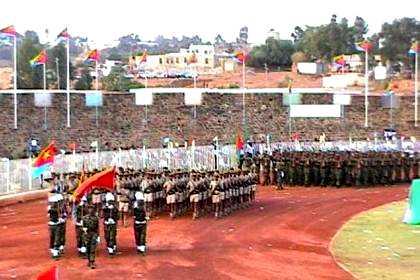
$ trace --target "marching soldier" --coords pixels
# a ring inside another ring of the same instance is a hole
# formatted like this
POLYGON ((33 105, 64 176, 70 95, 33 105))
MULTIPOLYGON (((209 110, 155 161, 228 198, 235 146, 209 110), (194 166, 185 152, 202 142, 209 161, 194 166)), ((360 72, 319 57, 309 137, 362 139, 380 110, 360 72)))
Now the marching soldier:
POLYGON ((175 185, 173 179, 173 175, 170 175, 166 180, 166 181, 163 186, 164 190, 166 194, 166 202, 169 207, 170 215, 171 218, 174 218, 176 214, 176 190, 175 185))
POLYGON ((86 246, 84 242, 83 230, 82 223, 82 219, 83 217, 86 213, 87 200, 86 196, 81 197, 81 201, 77 204, 76 208, 75 219, 75 227, 76 237, 77 249, 79 253, 80 256, 84 256, 86 253, 86 246))
POLYGON ((136 200, 133 205, 134 227, 134 231, 136 247, 137 252, 145 255, 146 251, 146 241, 147 223, 148 217, 147 219, 144 203, 143 194, 140 192, 135 192, 135 198, 136 200))
POLYGON ((97 212, 93 206, 89 205, 88 208, 88 213, 82 219, 82 223, 87 251, 88 265, 93 270, 96 266, 95 262, 96 252, 96 248, 100 241, 99 234, 99 218, 97 212))
POLYGON ((53 190, 53 194, 48 198, 48 202, 49 204, 47 209, 49 220, 48 224, 49 226, 50 238, 50 242, 49 246, 52 258, 54 259, 58 259, 60 255, 59 247, 60 245, 59 227, 60 211, 59 206, 58 199, 54 191, 53 190))
POLYGON ((63 254, 66 240, 66 228, 67 214, 67 210, 66 203, 65 203, 63 195, 61 193, 57 193, 56 196, 59 209, 59 222, 57 226, 58 232, 58 238, 60 255, 63 254))
POLYGON ((117 247, 116 244, 117 224, 118 216, 119 218, 118 210, 115 205, 115 201, 113 193, 108 192, 105 197, 106 203, 103 209, 104 217, 104 234, 107 247, 109 255, 115 255, 117 247))
POLYGON ((200 191, 197 184, 198 183, 195 174, 191 174, 190 179, 187 185, 188 193, 188 195, 190 199, 190 203, 192 204, 193 212, 193 219, 195 219, 199 217, 199 209, 200 195, 200 191))

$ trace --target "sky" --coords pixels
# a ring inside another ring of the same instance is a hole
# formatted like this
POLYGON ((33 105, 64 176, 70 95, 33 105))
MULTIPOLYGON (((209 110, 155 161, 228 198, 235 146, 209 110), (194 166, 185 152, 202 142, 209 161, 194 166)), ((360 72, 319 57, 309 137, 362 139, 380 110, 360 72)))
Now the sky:
POLYGON ((267 36, 268 31, 272 28, 279 32, 282 39, 290 39, 290 35, 296 25, 300 26, 325 24, 329 22, 332 14, 336 14, 339 18, 346 17, 352 24, 356 16, 361 16, 369 23, 369 34, 380 31, 383 22, 390 22, 396 18, 407 17, 417 17, 419 21, 420 1, 412 0, 385 1, 363 0, 342 1, 338 0, 296 0, 290 1, 260 0, 256 1, 218 0, 154 0, 150 1, 128 0, 74 0, 70 1, 56 0, 3 0, 2 5, 2 12, 0 18, 0 26, 15 25, 18 32, 23 33, 27 30, 33 30, 38 32, 42 41, 46 40, 45 29, 49 30, 49 36, 52 40, 61 30, 67 27, 71 36, 87 36, 93 45, 100 47, 112 45, 119 37, 131 33, 138 34, 142 40, 152 40, 158 35, 182 37, 182 35, 191 36, 196 34, 206 40, 212 41, 219 32, 225 40, 232 41, 238 36, 239 30, 242 26, 249 26, 249 41, 256 44, 263 43, 267 36))

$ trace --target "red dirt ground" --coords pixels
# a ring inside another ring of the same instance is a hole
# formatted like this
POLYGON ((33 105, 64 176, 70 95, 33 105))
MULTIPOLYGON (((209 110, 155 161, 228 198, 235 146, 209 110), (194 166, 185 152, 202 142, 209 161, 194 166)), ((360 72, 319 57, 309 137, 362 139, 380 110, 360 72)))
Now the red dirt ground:
POLYGON ((33 279, 39 273, 56 264, 59 268, 60 279, 252 279, 351 279, 350 275, 338 267, 328 249, 330 241, 335 233, 350 217, 359 212, 389 202, 404 199, 407 195, 408 185, 398 187, 361 189, 303 188, 291 188, 278 192, 268 188, 260 188, 256 202, 248 209, 238 211, 229 217, 218 220, 208 217, 193 221, 188 216, 171 221, 166 215, 149 222, 148 239, 149 253, 144 257, 135 254, 132 227, 120 228, 118 234, 118 242, 121 253, 113 258, 107 257, 104 242, 99 245, 96 270, 87 269, 86 261, 78 258, 75 250, 74 227, 70 221, 67 228, 67 250, 65 256, 59 261, 50 260, 48 249, 48 232, 45 199, 0 207, 0 279, 33 279))

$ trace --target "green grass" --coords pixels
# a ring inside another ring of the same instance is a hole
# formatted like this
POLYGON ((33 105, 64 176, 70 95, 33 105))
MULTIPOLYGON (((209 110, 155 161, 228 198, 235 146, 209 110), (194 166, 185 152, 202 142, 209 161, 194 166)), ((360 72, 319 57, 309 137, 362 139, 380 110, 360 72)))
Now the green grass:
POLYGON ((356 216, 344 225, 333 241, 332 247, 332 252, 339 263, 352 272, 355 277, 362 280, 373 280, 382 279, 403 280, 420 279, 420 226, 405 225, 402 220, 407 203, 404 201, 389 204, 382 206, 356 216))

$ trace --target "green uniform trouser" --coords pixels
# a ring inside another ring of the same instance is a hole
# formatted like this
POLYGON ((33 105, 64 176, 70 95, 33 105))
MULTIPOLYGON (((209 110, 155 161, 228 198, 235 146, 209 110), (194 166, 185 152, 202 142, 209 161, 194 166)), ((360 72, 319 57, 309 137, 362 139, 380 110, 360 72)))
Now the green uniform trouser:
POLYGON ((341 170, 340 168, 336 168, 334 171, 335 179, 335 185, 336 187, 340 187, 341 185, 341 170))
POLYGON ((325 186, 326 184, 326 168, 321 168, 320 171, 320 184, 321 186, 325 186))
POLYGON ((145 223, 143 224, 134 224, 134 230, 136 246, 145 246, 146 244, 146 238, 147 224, 145 223))
POLYGON ((58 225, 59 237, 59 243, 60 247, 61 245, 63 246, 65 245, 66 237, 65 239, 66 235, 66 222, 64 222, 58 225))
POLYGON ((86 245, 84 245, 83 234, 83 230, 82 226, 80 226, 76 225, 76 238, 77 248, 79 248, 79 249, 84 246, 86 245))
POLYGON ((106 243, 108 248, 113 248, 115 245, 116 247, 116 236, 117 228, 116 224, 110 224, 108 225, 104 225, 105 237, 106 243))
POLYGON ((97 238, 99 236, 95 233, 88 233, 85 235, 85 239, 86 249, 87 249, 86 254, 90 263, 95 261, 97 242, 97 238))
POLYGON ((50 249, 58 249, 59 245, 60 247, 59 238, 59 229, 58 225, 49 225, 50 237, 50 249))
POLYGON ((309 168, 305 167, 304 167, 303 171, 304 175, 304 184, 305 186, 309 186, 310 182, 310 172, 309 168))

